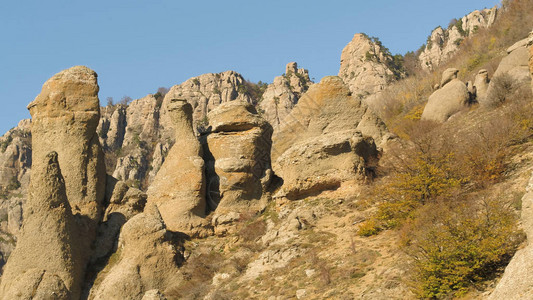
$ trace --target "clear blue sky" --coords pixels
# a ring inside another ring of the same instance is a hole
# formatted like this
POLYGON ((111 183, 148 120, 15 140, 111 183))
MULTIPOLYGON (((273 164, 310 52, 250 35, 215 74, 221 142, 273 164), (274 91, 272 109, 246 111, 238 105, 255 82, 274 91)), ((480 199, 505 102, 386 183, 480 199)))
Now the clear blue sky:
POLYGON ((25 107, 40 91, 43 83, 55 73, 75 65, 86 65, 99 73, 100 99, 103 104, 107 96, 118 100, 126 94, 135 99, 155 92, 159 86, 170 87, 192 77, 205 73, 235 70, 251 81, 271 81, 283 72, 286 62, 295 61, 310 71, 310 76, 318 80, 327 75, 337 75, 341 51, 355 33, 362 32, 378 37, 395 54, 418 49, 425 41, 432 29, 439 25, 446 26, 453 17, 461 17, 471 11, 500 4, 498 0, 459 0, 437 1, 422 0, 326 1, 251 1, 172 1, 168 0, 90 1, 66 0, 62 1, 2 0, 0 4, 0 101, 0 134, 15 126, 20 119, 30 117, 25 107))

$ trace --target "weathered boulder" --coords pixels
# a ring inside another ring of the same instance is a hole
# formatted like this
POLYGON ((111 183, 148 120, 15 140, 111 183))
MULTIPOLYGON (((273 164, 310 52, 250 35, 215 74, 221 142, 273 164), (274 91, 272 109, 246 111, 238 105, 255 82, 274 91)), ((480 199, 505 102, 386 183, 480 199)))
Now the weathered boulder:
POLYGON ((99 122, 100 112, 98 93, 97 74, 88 68, 81 66, 76 66, 58 73, 44 83, 41 93, 28 106, 32 119, 32 135, 33 163, 32 168, 43 168, 42 164, 46 161, 45 156, 51 151, 57 151, 60 165, 65 166, 62 172, 65 181, 67 197, 74 214, 79 213, 87 228, 87 249, 94 238, 96 227, 102 215, 102 203, 105 191, 105 171, 104 158, 96 130, 99 122))
POLYGON ((488 71, 485 69, 481 69, 478 73, 475 78, 474 82, 474 86, 476 90, 476 98, 478 102, 482 102, 485 101, 488 88, 489 84, 490 81, 488 75, 488 71))
POLYGON ((390 53, 379 42, 372 40, 365 34, 355 34, 353 38, 342 51, 341 58, 340 68, 338 76, 342 78, 354 95, 363 98, 381 91, 393 80, 404 75, 391 67, 393 59, 390 53))
POLYGON ((110 299, 114 300, 127 299, 136 299, 141 300, 147 291, 155 289, 163 291, 173 285, 178 279, 178 263, 183 262, 183 257, 172 241, 172 236, 167 230, 157 207, 149 204, 144 212, 133 217, 124 225, 121 231, 117 250, 111 257, 105 269, 99 273, 89 295, 89 299, 110 299))
POLYGON ((530 298, 533 292, 533 245, 532 241, 533 237, 533 176, 532 176, 526 189, 526 193, 522 198, 521 220, 523 229, 527 236, 527 245, 523 248, 517 251, 506 268, 502 277, 491 294, 488 299, 493 300, 506 299, 513 300, 526 299, 530 298))
POLYGON ((444 122, 454 114, 462 110, 469 105, 470 96, 466 85, 461 81, 457 79, 453 79, 443 87, 436 91, 430 96, 426 105, 423 111, 421 119, 424 120, 429 120, 442 123, 444 122))
POLYGON ((79 299, 86 261, 82 241, 84 237, 78 229, 78 222, 73 216, 66 192, 65 182, 61 174, 57 152, 52 152, 42 158, 42 163, 34 160, 34 164, 29 196, 25 206, 24 213, 23 229, 19 236, 17 246, 11 255, 4 272, 0 286, 0 299, 79 299))
POLYGON ((292 62, 286 65, 286 72, 284 76, 279 76, 274 79, 273 83, 268 86, 262 96, 262 100, 258 103, 258 109, 261 113, 262 117, 270 123, 274 129, 276 129, 292 109, 302 95, 308 88, 311 83, 307 70, 303 69, 298 69, 296 62, 292 62))
POLYGON ((361 168, 370 170, 376 162, 378 152, 374 144, 373 140, 384 142, 390 137, 386 128, 382 121, 369 110, 357 97, 352 95, 348 88, 339 77, 330 76, 325 78, 319 83, 312 86, 303 96, 287 118, 285 122, 273 136, 272 159, 274 172, 282 177, 284 182, 279 195, 286 195, 290 197, 296 197, 310 193, 317 193, 327 188, 336 188, 342 180, 365 178, 360 172, 361 168), (336 168, 343 170, 341 175, 320 176, 336 168), (358 149, 367 148, 371 150, 363 157, 358 149), (343 167, 341 161, 349 165, 343 167), (322 172, 319 168, 330 170, 322 172), (316 163, 320 166, 315 168, 316 163))
POLYGON ((210 210, 216 210, 216 215, 220 215, 235 212, 250 211, 260 209, 260 200, 269 182, 271 170, 270 157, 272 128, 270 124, 260 117, 253 106, 244 102, 232 101, 221 105, 208 114, 209 122, 208 131, 202 135, 202 142, 204 149, 204 155, 206 163, 207 185, 207 198, 210 210))
POLYGON ((501 94, 509 94, 531 84, 531 77, 528 62, 529 64, 529 50, 526 48, 524 43, 518 42, 519 46, 513 46, 508 49, 508 55, 503 58, 494 74, 487 90, 487 94, 484 100, 479 103, 485 106, 495 106, 501 102, 501 94))
POLYGON ((458 69, 454 68, 448 68, 443 72, 441 80, 440 85, 441 88, 445 86, 446 84, 454 79, 457 79, 457 75, 459 71, 458 69))
POLYGON ((193 130, 192 123, 192 116, 193 110, 192 105, 185 100, 177 99, 172 99, 167 105, 171 117, 174 124, 176 142, 169 152, 164 162, 148 190, 148 202, 157 205, 164 221, 169 230, 184 232, 193 235, 198 234, 197 230, 203 225, 206 212, 204 162, 202 155, 202 148, 193 130))
POLYGON ((282 188, 277 195, 286 197, 290 199, 296 199, 310 195, 317 194, 325 190, 339 188, 342 182, 365 177, 367 173, 377 167, 379 153, 374 142, 371 137, 364 137, 358 130, 348 130, 324 134, 301 142, 295 143, 276 160, 276 172, 284 181, 282 188))

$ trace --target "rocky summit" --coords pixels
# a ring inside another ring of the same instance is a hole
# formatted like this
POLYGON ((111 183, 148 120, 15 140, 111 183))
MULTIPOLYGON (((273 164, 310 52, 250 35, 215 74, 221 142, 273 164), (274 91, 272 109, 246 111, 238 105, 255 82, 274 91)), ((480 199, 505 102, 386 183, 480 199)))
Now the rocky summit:
POLYGON ((143 299, 530 299, 533 288, 532 261, 533 207, 533 0, 510 0, 495 8, 478 10, 433 30, 420 51, 394 55, 376 38, 358 32, 341 52, 339 76, 326 76, 315 83, 308 70, 290 61, 270 83, 250 81, 235 71, 203 74, 135 100, 126 97, 119 103, 100 104, 98 74, 85 66, 75 66, 51 76, 28 107, 31 116, 0 137, 0 299, 143 299))

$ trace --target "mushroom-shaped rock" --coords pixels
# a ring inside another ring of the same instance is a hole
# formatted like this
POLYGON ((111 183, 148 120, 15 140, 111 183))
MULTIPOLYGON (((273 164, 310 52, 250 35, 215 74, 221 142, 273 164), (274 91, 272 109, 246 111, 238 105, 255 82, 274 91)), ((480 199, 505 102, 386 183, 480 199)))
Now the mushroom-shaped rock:
POLYGON ((457 79, 457 75, 459 71, 458 69, 454 68, 448 68, 443 72, 441 80, 440 85, 441 88, 445 86, 446 84, 454 79, 457 79))
POLYGON ((226 214, 232 212, 239 212, 244 209, 248 211, 262 209, 261 199, 270 179, 271 167, 270 161, 272 128, 270 124, 260 117, 253 106, 245 102, 233 101, 221 105, 208 114, 209 122, 208 131, 202 135, 202 142, 205 156, 207 176, 207 200, 211 210, 216 209, 216 215, 226 214))
POLYGON ((478 102, 482 102, 485 101, 486 96, 489 83, 488 71, 485 69, 481 69, 475 77, 474 84, 474 86, 476 90, 476 98, 478 102))
POLYGON ((194 235, 198 234, 198 228, 203 225, 206 211, 205 192, 204 163, 201 146, 193 131, 192 122, 193 107, 186 100, 178 99, 171 99, 167 107, 175 129, 176 142, 169 152, 164 162, 148 190, 148 203, 156 204, 169 230, 183 232, 194 235))

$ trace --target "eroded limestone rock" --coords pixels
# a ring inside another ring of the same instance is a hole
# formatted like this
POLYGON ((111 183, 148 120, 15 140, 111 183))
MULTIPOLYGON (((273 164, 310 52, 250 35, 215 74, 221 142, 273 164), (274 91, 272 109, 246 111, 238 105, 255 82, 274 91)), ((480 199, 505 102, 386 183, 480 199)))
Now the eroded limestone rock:
POLYGON ((1 299, 79 299, 86 261, 82 241, 83 237, 78 229, 79 223, 74 219, 67 196, 65 182, 61 174, 57 152, 51 152, 43 158, 43 161, 34 164, 30 187, 30 193, 25 206, 23 228, 18 240, 17 246, 11 255, 4 272, 0 286, 1 299))
POLYGON ((284 76, 279 76, 274 79, 273 83, 269 85, 263 94, 258 108, 262 113, 262 117, 270 123, 275 130, 290 112, 301 96, 308 88, 312 84, 309 78, 308 71, 304 69, 298 69, 297 62, 292 62, 286 65, 286 72, 284 76))
POLYGON ((171 149, 148 191, 148 202, 157 205, 164 221, 169 230, 188 233, 193 235, 197 233, 198 227, 204 224, 204 218, 206 213, 205 188, 204 161, 202 157, 202 148, 193 130, 192 123, 192 105, 185 100, 173 99, 168 103, 169 114, 174 124, 175 134, 177 141, 171 149))
POLYGON ((434 69, 451 58, 459 48, 460 43, 466 36, 470 36, 474 34, 481 28, 488 28, 495 22, 498 11, 497 6, 490 9, 478 10, 474 11, 460 19, 455 24, 445 30, 440 26, 433 30, 423 51, 420 53, 419 58, 422 69, 430 71, 434 69))
POLYGON ((178 279, 178 263, 183 262, 183 257, 176 247, 171 234, 167 231, 163 220, 156 206, 150 204, 144 212, 135 216, 124 225, 120 234, 117 251, 113 255, 105 269, 98 275, 88 299, 111 299, 115 300, 126 299, 137 299, 141 300, 148 291, 155 289, 163 291, 172 286, 178 279))
POLYGON ((400 77, 404 75, 396 72, 390 66, 393 59, 381 44, 374 41, 364 34, 355 34, 352 40, 343 50, 341 56, 341 63, 338 76, 342 78, 354 95, 362 99, 369 95, 377 93, 383 90, 390 82, 394 81, 396 77, 400 77))
MULTIPOLYGON (((253 106, 244 102, 235 101, 224 103, 208 114, 209 122, 209 130, 202 136, 207 172, 207 198, 210 210, 216 210, 217 216, 234 212, 251 211, 260 209, 261 205, 260 201, 269 183, 271 171, 270 156, 272 128, 269 123, 259 116, 253 106)), ((213 222, 217 222, 215 217, 213 222)))
POLYGON ((441 123, 446 121, 453 115, 462 110, 469 105, 475 91, 473 89, 470 93, 467 85, 458 79, 457 78, 458 69, 450 68, 443 72, 441 83, 441 88, 437 90, 430 96, 426 105, 424 108, 421 119, 433 121, 441 123))
POLYGON ((96 132, 99 121, 100 113, 98 94, 97 74, 88 68, 81 66, 76 66, 56 74, 44 84, 41 92, 28 107, 32 116, 32 135, 33 163, 32 168, 42 168, 41 164, 45 161, 45 156, 51 151, 57 151, 60 165, 64 166, 62 173, 65 180, 67 197, 74 214, 78 213, 85 218, 89 244, 94 238, 96 226, 102 215, 102 203, 105 191, 105 169, 103 153, 96 132))
POLYGON ((325 189, 338 187, 342 181, 362 179, 366 175, 359 173, 363 169, 370 171, 377 160, 377 151, 374 140, 381 143, 387 140, 390 136, 383 122, 364 104, 357 97, 352 95, 348 88, 339 77, 330 76, 323 79, 320 83, 313 85, 301 99, 287 118, 285 123, 273 136, 272 160, 274 172, 284 180, 280 195, 296 198, 309 193, 318 193, 325 189), (369 148, 368 155, 361 156, 357 149, 369 148), (338 176, 334 174, 323 176, 327 173, 337 173, 336 168, 340 170, 338 176), (330 171, 319 170, 324 168, 330 171))

